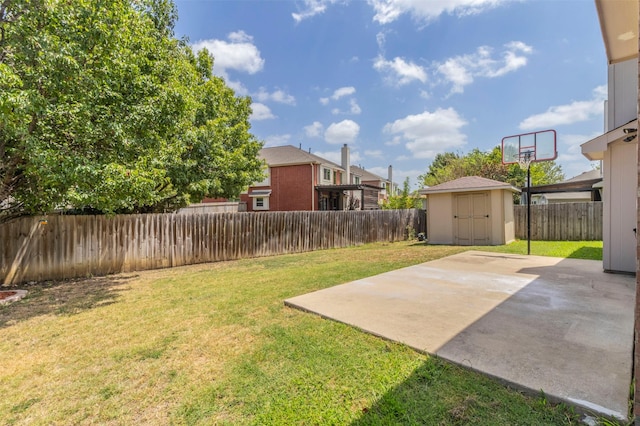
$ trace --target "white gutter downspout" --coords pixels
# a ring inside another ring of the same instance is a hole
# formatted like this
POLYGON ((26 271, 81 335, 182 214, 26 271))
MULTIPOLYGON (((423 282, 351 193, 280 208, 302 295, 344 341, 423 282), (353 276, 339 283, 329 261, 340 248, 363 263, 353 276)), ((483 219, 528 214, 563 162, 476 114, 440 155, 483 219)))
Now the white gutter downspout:
POLYGON ((311 190, 311 211, 314 211, 315 209, 314 197, 315 193, 314 182, 314 163, 310 163, 311 169, 311 177, 312 181, 311 190))

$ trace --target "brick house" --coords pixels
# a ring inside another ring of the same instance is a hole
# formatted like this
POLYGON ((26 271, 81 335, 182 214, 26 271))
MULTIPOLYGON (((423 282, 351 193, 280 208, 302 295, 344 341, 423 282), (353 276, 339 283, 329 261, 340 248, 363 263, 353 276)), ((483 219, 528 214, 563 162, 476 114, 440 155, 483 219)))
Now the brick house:
POLYGON ((311 153, 290 145, 264 148, 260 152, 260 157, 264 159, 268 167, 267 176, 264 180, 251 186, 240 196, 241 202, 245 202, 249 211, 349 210, 347 209, 366 210, 380 209, 380 201, 385 199, 390 182, 361 168, 350 165, 349 149, 346 143, 342 149, 342 166, 311 153))

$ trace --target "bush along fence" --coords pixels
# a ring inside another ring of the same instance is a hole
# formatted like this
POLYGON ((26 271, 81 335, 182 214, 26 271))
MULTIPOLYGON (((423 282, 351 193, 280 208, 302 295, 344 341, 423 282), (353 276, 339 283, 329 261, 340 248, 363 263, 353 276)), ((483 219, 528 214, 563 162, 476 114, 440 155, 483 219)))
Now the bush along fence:
MULTIPOLYGON (((585 240, 597 241, 602 239, 603 210, 602 202, 580 202, 578 203, 563 203, 531 206, 531 240, 538 240, 557 241, 568 240, 576 241, 585 240)), ((516 230, 516 238, 527 239, 527 205, 518 206, 514 206, 514 211, 516 230)))
POLYGON ((405 210, 302 212, 215 213, 187 215, 167 214, 100 216, 56 216, 22 218, 0 225, 0 284, 9 285, 29 281, 63 279, 178 266, 191 264, 328 249, 381 241, 400 241, 425 230, 426 218, 423 210, 405 210))

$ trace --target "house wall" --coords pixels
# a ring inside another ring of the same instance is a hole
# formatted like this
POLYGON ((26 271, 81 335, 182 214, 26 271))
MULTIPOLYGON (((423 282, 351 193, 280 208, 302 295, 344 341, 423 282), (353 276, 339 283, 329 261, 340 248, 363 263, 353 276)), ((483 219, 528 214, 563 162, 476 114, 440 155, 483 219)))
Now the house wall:
MULTIPOLYGON (((269 198, 269 211, 302 211, 317 210, 318 200, 315 188, 319 174, 319 165, 303 164, 299 165, 270 167, 270 187, 261 186, 259 189, 271 189, 272 192, 269 198)), ((246 194, 241 194, 241 200, 247 202, 247 211, 253 211, 253 203, 251 198, 246 194)), ((251 187, 249 192, 255 188, 251 187)))
POLYGON ((489 199, 490 207, 491 235, 491 245, 498 245, 503 244, 504 240, 504 200, 502 196, 503 190, 491 190, 489 193, 490 201, 489 199))
POLYGON ((609 65, 608 70, 608 89, 607 116, 606 131, 610 131, 627 123, 632 120, 637 119, 638 89, 638 63, 636 58, 622 62, 609 65))
POLYGON ((453 244, 453 200, 451 192, 443 194, 429 194, 427 198, 427 237, 430 244, 453 244))
POLYGON ((636 237, 633 229, 637 227, 636 223, 637 153, 637 142, 626 143, 621 141, 610 143, 605 155, 603 167, 604 171, 604 185, 603 200, 604 204, 603 217, 603 266, 605 271, 630 272, 635 272, 636 266, 636 237))

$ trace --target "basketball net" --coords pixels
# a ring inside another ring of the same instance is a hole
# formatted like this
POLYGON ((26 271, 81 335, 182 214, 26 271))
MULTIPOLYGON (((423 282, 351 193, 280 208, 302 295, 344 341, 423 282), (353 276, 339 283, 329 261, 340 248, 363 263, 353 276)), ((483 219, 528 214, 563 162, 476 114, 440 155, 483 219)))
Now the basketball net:
POLYGON ((518 163, 522 169, 527 170, 534 159, 534 155, 532 151, 526 151, 521 153, 520 153, 518 161, 518 163))

